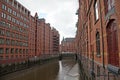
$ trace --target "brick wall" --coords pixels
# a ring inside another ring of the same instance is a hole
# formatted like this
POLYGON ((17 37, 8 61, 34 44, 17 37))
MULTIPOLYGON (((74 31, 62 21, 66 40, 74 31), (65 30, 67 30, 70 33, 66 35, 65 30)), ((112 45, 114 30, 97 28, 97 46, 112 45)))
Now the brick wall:
MULTIPOLYGON (((107 3, 106 5, 105 0, 79 0, 78 20, 77 31, 76 38, 76 42, 77 40, 78 45, 76 45, 76 49, 78 53, 84 57, 90 59, 88 60, 93 60, 94 66, 94 70, 96 76, 97 74, 97 72, 99 66, 101 70, 100 72, 101 74, 105 73, 107 75, 108 71, 107 68, 108 64, 114 65, 115 66, 120 67, 120 50, 120 45, 118 45, 120 42, 120 35, 119 37, 120 31, 120 27, 119 29, 120 21, 120 9, 119 0, 115 0, 114 6, 111 5, 111 9, 110 6, 108 9, 107 3), (95 6, 96 1, 98 3, 97 8, 98 6, 98 17, 97 21, 96 18, 95 14, 97 14, 95 9, 96 5, 95 6), (100 41, 97 45, 97 38, 96 36, 98 32, 99 34, 99 41, 100 41), (99 48, 100 52, 98 55, 98 48, 99 48), (108 28, 111 28, 111 32, 109 32, 110 29, 108 28), (99 47, 98 47, 98 44, 100 44, 99 47), (112 27, 113 26, 115 27, 112 27), (112 36, 113 35, 115 36, 112 36)), ((96 77, 96 80, 100 78, 103 79, 103 78, 107 79, 107 77, 98 76, 100 77, 96 77)), ((90 67, 93 66, 89 63, 85 65, 87 66, 87 65, 89 66, 89 70, 91 69, 90 67)), ((114 79, 118 79, 120 78, 115 76, 117 75, 111 74, 114 75, 114 79)), ((83 64, 84 66, 84 63, 83 64)))

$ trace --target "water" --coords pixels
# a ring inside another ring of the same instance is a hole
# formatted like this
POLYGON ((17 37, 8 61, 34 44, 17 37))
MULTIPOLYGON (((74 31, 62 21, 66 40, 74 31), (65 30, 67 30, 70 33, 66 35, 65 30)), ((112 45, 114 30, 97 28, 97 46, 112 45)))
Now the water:
POLYGON ((75 65, 75 61, 71 60, 64 60, 62 61, 56 61, 49 63, 34 67, 33 67, 29 69, 18 72, 13 73, 5 76, 0 79, 1 80, 64 80, 64 78, 68 71, 75 65))

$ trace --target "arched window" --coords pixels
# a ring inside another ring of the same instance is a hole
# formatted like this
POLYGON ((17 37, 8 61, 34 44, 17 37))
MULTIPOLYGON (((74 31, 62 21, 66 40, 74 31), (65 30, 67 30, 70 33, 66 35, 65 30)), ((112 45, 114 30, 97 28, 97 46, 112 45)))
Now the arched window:
POLYGON ((98 31, 96 34, 96 50, 98 57, 100 54, 100 35, 98 31))
POLYGON ((119 57, 118 44, 118 40, 117 29, 117 25, 115 20, 109 22, 106 30, 107 30, 107 40, 108 54, 108 63, 115 66, 119 66, 119 57))
POLYGON ((115 0, 104 0, 105 9, 105 13, 106 15, 109 11, 109 10, 113 9, 113 8, 115 4, 115 0))
POLYGON ((94 1, 96 1, 94 5, 94 9, 95 19, 96 22, 99 18, 99 5, 98 7, 99 4, 97 0, 94 1))

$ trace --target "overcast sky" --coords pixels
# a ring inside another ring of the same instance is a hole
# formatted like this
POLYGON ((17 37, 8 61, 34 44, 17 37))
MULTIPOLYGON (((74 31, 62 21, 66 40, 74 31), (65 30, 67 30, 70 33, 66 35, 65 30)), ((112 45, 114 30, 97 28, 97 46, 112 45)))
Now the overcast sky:
POLYGON ((39 16, 39 18, 44 18, 46 19, 46 23, 50 23, 52 28, 53 27, 54 27, 59 31, 60 35, 60 39, 61 41, 63 37, 74 37, 76 32, 76 28, 75 25, 77 21, 77 16, 75 14, 78 8, 78 0, 16 0, 18 1, 29 10, 30 10, 32 15, 34 16, 35 12, 37 12, 39 16))

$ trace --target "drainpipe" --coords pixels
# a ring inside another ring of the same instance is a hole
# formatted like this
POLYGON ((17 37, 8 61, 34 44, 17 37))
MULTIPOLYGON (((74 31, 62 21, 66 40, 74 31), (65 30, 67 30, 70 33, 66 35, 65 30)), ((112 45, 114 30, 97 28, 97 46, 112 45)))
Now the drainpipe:
POLYGON ((35 26, 36 24, 35 29, 35 54, 34 59, 37 55, 37 23, 38 19, 37 21, 38 18, 35 16, 36 21, 35 19, 35 26))
MULTIPOLYGON (((100 16, 101 28, 102 40, 102 50, 103 56, 102 54, 103 62, 103 67, 105 73, 105 66, 104 53, 104 43, 103 30, 103 26, 102 17, 102 13, 101 9, 102 9, 100 0, 99 0, 100 10, 100 16)), ((104 80, 105 80, 105 76, 104 75, 104 80)))
POLYGON ((44 28, 43 37, 43 55, 45 60, 45 55, 46 57, 45 52, 45 41, 46 43, 45 38, 45 26, 46 28, 45 24, 44 22, 43 30, 44 28))

